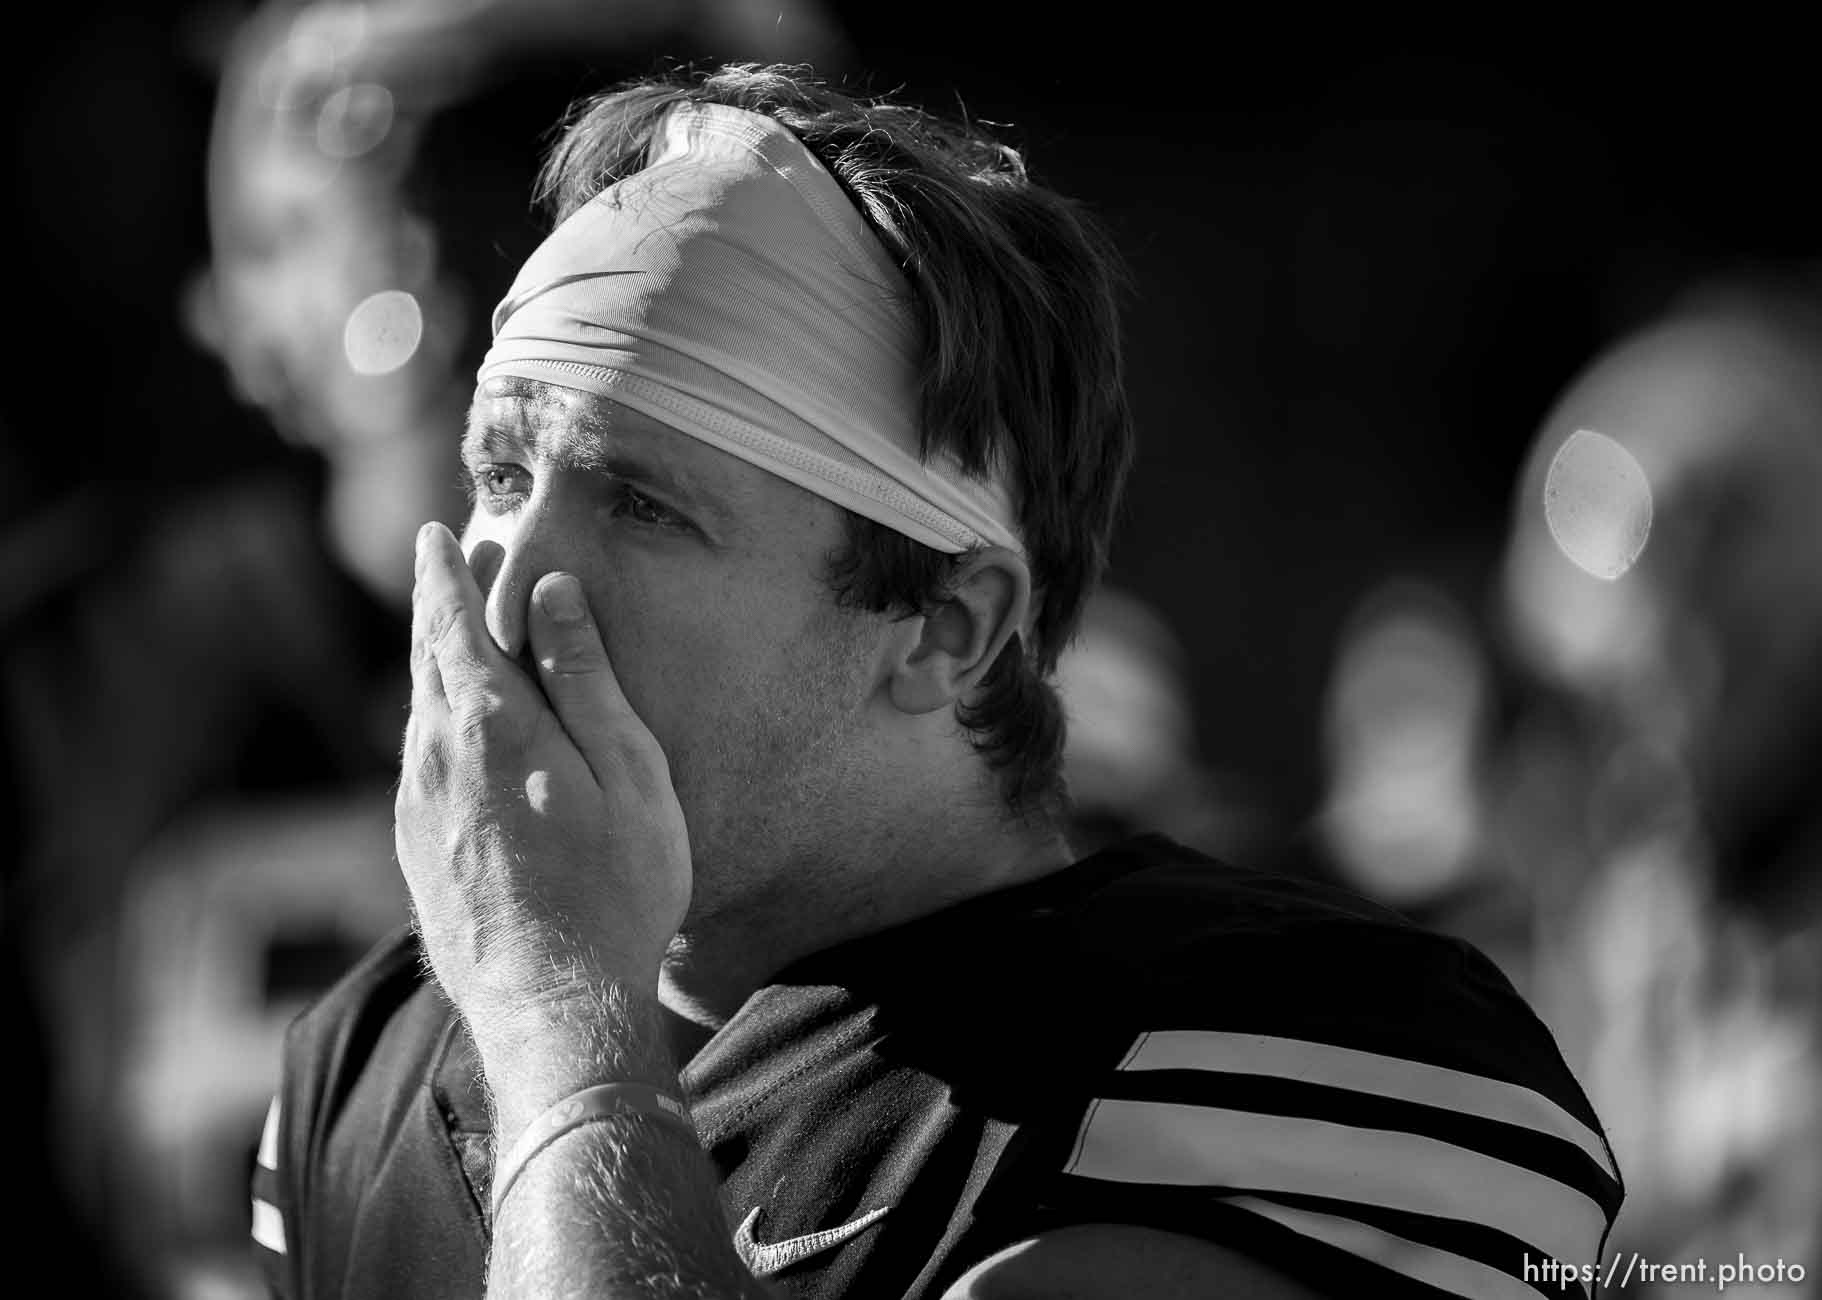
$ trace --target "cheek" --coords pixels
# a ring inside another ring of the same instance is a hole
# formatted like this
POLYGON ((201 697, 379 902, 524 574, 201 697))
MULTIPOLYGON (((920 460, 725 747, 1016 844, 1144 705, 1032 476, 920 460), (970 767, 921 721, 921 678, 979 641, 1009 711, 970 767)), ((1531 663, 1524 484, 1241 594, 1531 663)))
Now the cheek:
POLYGON ((621 592, 594 606, 601 621, 604 644, 622 689, 632 707, 669 753, 694 712, 709 705, 701 696, 701 687, 714 682, 718 645, 687 609, 676 609, 621 592))
POLYGON ((674 760, 683 752, 698 750, 737 712, 756 657, 763 657, 770 630, 754 624, 729 584, 681 581, 674 575, 641 572, 628 566, 591 585, 591 596, 610 660, 629 703, 674 760))
POLYGON ((818 634, 803 594, 752 578, 704 584, 688 590, 620 574, 596 595, 606 647, 628 701, 664 749, 680 793, 711 800, 716 774, 745 771, 769 735, 790 730, 801 703, 795 695, 807 651, 804 638, 818 634))

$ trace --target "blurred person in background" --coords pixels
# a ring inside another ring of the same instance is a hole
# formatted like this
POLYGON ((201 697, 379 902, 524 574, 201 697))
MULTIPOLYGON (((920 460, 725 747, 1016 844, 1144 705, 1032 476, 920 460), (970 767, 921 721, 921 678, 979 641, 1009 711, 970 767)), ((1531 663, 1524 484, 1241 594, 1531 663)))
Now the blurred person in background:
POLYGON ((30 54, 14 60, 6 140, 13 151, 8 236, 20 251, 13 292, 34 305, 15 363, 33 379, 16 394, 0 437, 0 735, 4 735, 7 812, 0 913, 17 1020, 8 1024, 8 1115, 24 1133, 16 1175, 29 1192, 8 1224, 16 1240, 32 1243, 62 1294, 134 1295, 153 1287, 146 1258, 125 1237, 166 1203, 126 1192, 119 1102, 134 976, 121 959, 129 880, 147 843, 203 799, 232 792, 257 797, 279 787, 364 768, 383 782, 393 738, 365 750, 358 734, 365 696, 359 610, 315 546, 308 469, 233 407, 211 367, 174 328, 176 289, 192 255, 180 252, 192 188, 184 142, 202 137, 201 81, 164 54, 171 33, 139 8, 104 4, 65 10, 35 27, 30 54))
MULTIPOLYGON (((509 267, 502 257, 483 267, 453 264, 447 248, 476 218, 458 208, 433 221, 424 211, 426 139, 442 115, 485 92, 502 89, 548 104, 553 92, 535 82, 576 76, 589 58, 641 62, 667 39, 683 38, 764 58, 793 57, 839 64, 844 52, 838 28, 814 0, 758 7, 734 1, 404 0, 368 4, 277 1, 258 9, 236 34, 224 65, 209 167, 212 262, 190 301, 192 326, 224 362, 237 393, 267 414, 283 434, 322 453, 329 470, 324 532, 344 565, 401 609, 409 602, 411 537, 422 520, 450 515, 460 467, 446 435, 460 423, 470 394, 465 379, 480 354, 481 294, 509 267)), ((477 210, 506 190, 523 207, 525 164, 469 155, 457 190, 477 210)))
POLYGON ((1273 859, 1278 867, 1337 881, 1395 909, 1419 924, 1468 941, 1489 955, 1520 990, 1530 994, 1533 979, 1532 910, 1527 864, 1500 832, 1496 808, 1502 735, 1500 664, 1475 610, 1437 578, 1404 571, 1368 590, 1343 627, 1324 700, 1323 754, 1327 778, 1323 804, 1311 825, 1273 859))
POLYGON ((461 543, 439 524, 417 534, 413 694, 397 808, 397 849, 418 917, 296 1024, 256 1170, 254 1235, 277 1293, 828 1295, 1134 1294, 1528 1294, 1524 1258, 1593 1261, 1623 1193, 1598 1123, 1549 1037, 1486 958, 1343 892, 1227 867, 1154 834, 1078 859, 1069 843, 1061 706, 1049 681, 1103 562, 1131 437, 1121 377, 1114 259, 1078 207, 1032 182, 1018 154, 976 128, 834 93, 796 68, 732 68, 623 87, 573 117, 545 173, 557 225, 497 309, 465 446, 477 502, 461 543))
MULTIPOLYGON (((395 643, 397 623, 325 557, 314 523, 309 473, 281 461, 261 472, 241 472, 159 493, 154 485, 97 483, 29 502, 4 537, 10 577, 0 658, 0 699, 18 817, 10 823, 5 909, 10 950, 25 969, 25 993, 43 1030, 41 1105, 30 1128, 49 1153, 50 1204, 62 1203, 97 1248, 75 1254, 71 1290, 81 1294, 80 1270, 102 1262, 119 1275, 94 1285, 99 1294, 165 1293, 164 1261, 193 1240, 165 1217, 179 1203, 167 1185, 148 1197, 139 1175, 161 1178, 174 1166, 143 1159, 141 1113, 165 1133, 203 1115, 207 1102, 150 1089, 156 1108, 140 1112, 135 1091, 144 1046, 186 1063, 194 1080, 230 1079, 246 1061, 205 1051, 197 1039, 159 1040, 145 1000, 154 984, 141 955, 170 970, 201 954, 176 931, 148 935, 137 899, 154 877, 152 845, 215 802, 255 803, 354 782, 383 794, 397 747, 391 738, 404 670, 395 643)), ((187 1203, 236 1212, 221 1191, 248 1140, 237 1132, 212 1187, 187 1203)), ((188 923, 206 919, 205 863, 185 863, 182 873, 199 884, 179 914, 188 923)), ((265 966, 257 957, 234 977, 261 1020, 265 966)), ((313 921, 300 909, 269 931, 315 942, 313 921)), ((208 1042, 243 1041, 243 1019, 208 1042)), ((385 818, 380 819, 374 866, 385 867, 385 818)), ((210 969, 196 968, 204 1000, 216 990, 210 969)), ((264 1024, 268 1071, 276 1049, 276 1026, 264 1024)))
POLYGON ((1426 926, 1473 941, 1533 1000, 1607 1116, 1632 1195, 1613 1244, 1655 1261, 1784 1260, 1811 1266, 1822 1221, 1822 1055, 1822 509, 1822 283, 1801 272, 1715 279, 1687 290, 1660 317, 1610 346, 1563 393, 1538 434, 1520 483, 1513 529, 1486 609, 1416 569, 1370 589, 1343 628, 1325 701, 1326 798, 1309 830, 1269 859, 1277 869, 1341 882, 1426 926))
POLYGON ((1080 631, 1060 657, 1054 681, 1068 721, 1063 762, 1072 806, 1070 842, 1084 854, 1146 831, 1155 831, 1212 856, 1243 862, 1253 859, 1267 837, 1265 816, 1242 782, 1206 766, 1196 734, 1196 704, 1181 640, 1157 610, 1128 591, 1104 584, 1087 601, 1080 631))
POLYGON ((1807 1283, 1766 1289, 1765 1294, 1816 1294, 1822 1218, 1822 622, 1822 281, 1814 267, 1703 281, 1599 356, 1567 389, 1542 427, 1521 483, 1501 588, 1511 643, 1534 683, 1506 756, 1500 819, 1534 873, 1537 1005, 1586 1075, 1634 1191, 1614 1244, 1655 1260, 1788 1260, 1810 1270, 1807 1283))

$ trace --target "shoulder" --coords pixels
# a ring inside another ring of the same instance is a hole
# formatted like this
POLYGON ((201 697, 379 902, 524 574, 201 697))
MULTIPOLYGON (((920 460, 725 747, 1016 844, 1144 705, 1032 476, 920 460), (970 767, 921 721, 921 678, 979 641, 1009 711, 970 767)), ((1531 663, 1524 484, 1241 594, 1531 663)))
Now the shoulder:
POLYGON ((1038 1206, 1025 1235, 1071 1225, 1121 1223, 1213 1240, 1323 1287, 1434 1295, 1526 1295, 1525 1262, 1596 1260, 1623 1195, 1618 1172, 1596 1116, 1549 1032, 1499 971, 1470 945, 1423 930, 1341 890, 1227 866, 1161 841, 1149 841, 1145 864, 1111 877, 1067 908, 1061 951, 1075 953, 1074 1015, 1111 1049, 1072 1081, 1077 1093, 1047 1130, 1033 1131, 1019 1155, 1018 1200, 1038 1206))
POLYGON ((407 925, 386 937, 290 1025, 286 1034, 280 1083, 270 1111, 254 1177, 255 1239, 269 1280, 278 1294, 291 1294, 308 1267, 303 1257, 333 1250, 353 1233, 353 1199, 337 1195, 338 1189, 368 1186, 422 1087, 451 1022, 448 1007, 423 975, 416 938, 407 925))
POLYGON ((286 1034, 284 1069, 287 1098, 334 1106, 353 1079, 380 1072, 403 1084, 421 1066, 448 1021, 448 1010, 425 977, 416 936, 408 925, 388 935, 292 1023, 286 1034))
POLYGON ((1564 1062, 1552 1035, 1500 970, 1472 944, 1416 926, 1386 908, 1333 886, 1219 862, 1158 837, 1146 837, 1135 844, 1145 863, 1080 896, 1068 910, 1061 952, 1110 991, 1093 999, 1101 1016, 1132 1032, 1128 1049, 1155 1058, 1171 1044, 1229 1042, 1256 1069, 1278 1039, 1320 1046, 1331 1056, 1352 1053, 1508 1081, 1550 1098, 1586 1126, 1599 1127, 1592 1110, 1564 1062))

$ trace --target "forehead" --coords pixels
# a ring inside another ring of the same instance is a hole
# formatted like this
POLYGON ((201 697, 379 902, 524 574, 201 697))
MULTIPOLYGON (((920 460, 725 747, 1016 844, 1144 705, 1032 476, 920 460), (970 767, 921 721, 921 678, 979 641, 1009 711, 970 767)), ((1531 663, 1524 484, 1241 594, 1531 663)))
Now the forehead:
POLYGON ((808 500, 828 506, 802 488, 628 406, 597 395, 534 380, 492 378, 478 389, 468 414, 465 450, 471 459, 481 459, 504 445, 548 467, 595 472, 616 477, 645 476, 691 498, 693 504, 739 514, 754 514, 777 510, 803 511, 808 500))

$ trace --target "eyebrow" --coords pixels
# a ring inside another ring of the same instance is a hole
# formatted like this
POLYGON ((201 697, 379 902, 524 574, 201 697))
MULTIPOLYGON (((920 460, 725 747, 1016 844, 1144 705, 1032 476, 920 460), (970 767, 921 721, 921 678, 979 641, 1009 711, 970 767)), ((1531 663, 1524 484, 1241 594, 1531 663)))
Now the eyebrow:
POLYGON ((725 516, 724 496, 656 460, 613 445, 603 422, 584 415, 577 422, 584 437, 565 441, 561 448, 553 448, 532 422, 521 417, 511 425, 502 425, 471 407, 460 449, 465 463, 522 456, 529 450, 533 458, 558 468, 582 471, 651 485, 677 500, 677 504, 725 516))

